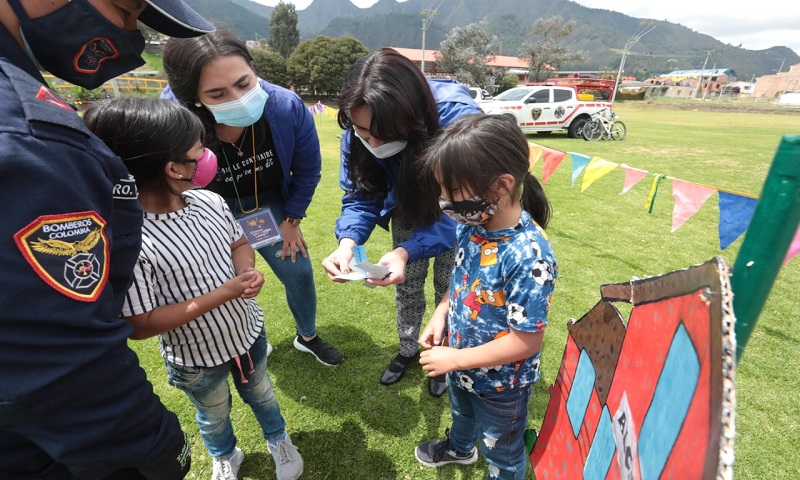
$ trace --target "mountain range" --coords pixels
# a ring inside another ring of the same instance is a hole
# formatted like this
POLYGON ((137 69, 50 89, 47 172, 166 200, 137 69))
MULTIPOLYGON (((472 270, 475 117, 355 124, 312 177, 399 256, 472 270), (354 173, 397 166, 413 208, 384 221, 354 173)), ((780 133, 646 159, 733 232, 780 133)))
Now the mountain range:
MULTIPOLYGON (((502 45, 501 55, 516 56, 518 49, 527 37, 535 20, 556 15, 576 22, 572 35, 564 42, 569 48, 586 52, 586 60, 579 64, 563 65, 562 70, 617 71, 625 42, 639 30, 642 23, 654 20, 637 18, 613 11, 585 7, 569 0, 449 0, 428 23, 425 34, 426 50, 436 50, 451 28, 486 20, 489 33, 498 37, 502 45)), ((678 24, 665 21, 655 21, 656 28, 643 37, 629 50, 625 65, 625 73, 641 80, 654 74, 676 70, 701 68, 709 51, 706 68, 729 68, 734 70, 740 80, 747 81, 754 77, 777 72, 781 66, 800 63, 800 56, 788 47, 777 46, 762 50, 749 50, 722 42, 710 36, 678 24)), ((347 0, 314 0, 307 8, 298 11, 298 28, 302 40, 324 35, 332 37, 349 36, 357 38, 371 50, 384 46, 422 48, 422 14, 430 3, 423 0, 380 0, 369 8, 359 8, 347 0)), ((273 8, 248 0, 185 0, 198 12, 217 23, 226 25, 244 40, 269 36, 269 21, 273 8)))

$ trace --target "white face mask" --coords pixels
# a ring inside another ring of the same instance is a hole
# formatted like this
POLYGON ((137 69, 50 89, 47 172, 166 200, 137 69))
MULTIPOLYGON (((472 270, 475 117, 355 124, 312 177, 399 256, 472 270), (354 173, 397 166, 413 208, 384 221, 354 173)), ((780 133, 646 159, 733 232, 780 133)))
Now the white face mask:
POLYGON ((354 135, 358 138, 371 154, 377 158, 384 159, 397 154, 403 150, 407 145, 407 140, 399 140, 385 143, 377 147, 372 147, 366 140, 359 136, 354 127, 353 131, 354 135))

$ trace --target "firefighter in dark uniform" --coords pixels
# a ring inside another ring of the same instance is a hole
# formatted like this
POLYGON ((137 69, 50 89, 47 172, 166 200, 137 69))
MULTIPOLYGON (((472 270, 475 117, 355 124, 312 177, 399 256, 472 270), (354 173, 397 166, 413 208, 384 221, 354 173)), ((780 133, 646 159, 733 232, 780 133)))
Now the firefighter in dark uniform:
POLYGON ((0 479, 181 479, 190 467, 189 444, 175 416, 163 406, 126 342, 133 329, 118 316, 139 251, 142 219, 135 184, 120 160, 86 129, 80 117, 46 83, 36 65, 71 83, 93 89, 107 80, 142 65, 143 37, 136 29, 136 18, 167 35, 182 37, 198 36, 215 28, 180 0, 0 0, 0 188, 0 348, 0 479))

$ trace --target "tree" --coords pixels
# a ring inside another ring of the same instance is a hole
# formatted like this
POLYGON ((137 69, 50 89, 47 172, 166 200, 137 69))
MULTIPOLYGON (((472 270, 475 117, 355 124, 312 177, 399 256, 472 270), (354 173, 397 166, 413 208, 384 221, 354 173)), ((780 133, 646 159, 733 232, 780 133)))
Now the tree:
POLYGON ((368 49, 357 39, 350 37, 342 37, 337 39, 325 36, 319 36, 314 39, 304 41, 299 44, 290 57, 287 63, 287 69, 291 82, 298 90, 306 88, 315 94, 330 94, 338 93, 342 88, 347 71, 357 59, 369 53, 368 49))
POLYGON ((441 42, 439 52, 436 53, 436 72, 449 74, 462 83, 478 86, 493 86, 498 72, 486 63, 492 60, 501 48, 496 36, 490 36, 487 31, 487 23, 483 21, 451 29, 444 41, 441 42))
POLYGON ((279 53, 284 59, 288 59, 293 50, 296 48, 299 42, 299 32, 297 28, 297 23, 298 19, 294 4, 289 4, 285 3, 281 0, 275 7, 270 18, 270 32, 268 41, 271 49, 279 53))
POLYGON ((516 74, 510 73, 504 75, 496 81, 497 87, 493 94, 493 95, 497 95, 502 92, 515 87, 519 84, 519 78, 516 74))
POLYGON ((260 49, 252 49, 250 52, 254 60, 254 67, 258 76, 272 83, 285 87, 289 86, 287 67, 287 62, 279 53, 260 49))
POLYGON ((549 70, 557 70, 563 64, 569 62, 579 62, 585 60, 585 53, 573 51, 563 44, 562 40, 570 36, 576 23, 573 19, 565 23, 561 16, 553 16, 546 19, 537 19, 534 23, 527 41, 523 43, 518 54, 519 58, 529 62, 529 81, 537 82, 546 80, 549 75, 549 70))

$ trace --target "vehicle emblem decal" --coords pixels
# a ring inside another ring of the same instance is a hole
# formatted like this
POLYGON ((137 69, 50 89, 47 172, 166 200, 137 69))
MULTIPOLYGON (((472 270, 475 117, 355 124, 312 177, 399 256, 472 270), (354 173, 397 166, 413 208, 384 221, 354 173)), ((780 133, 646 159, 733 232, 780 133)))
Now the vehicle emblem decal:
POLYGON ((540 108, 533 108, 531 112, 533 120, 535 121, 539 119, 542 113, 542 109, 540 108))
POLYGON ((106 222, 95 212, 88 211, 56 215, 47 215, 39 217, 14 235, 15 241, 23 256, 42 280, 60 293, 75 300, 87 302, 96 301, 107 281, 108 271, 109 243, 105 233, 106 222))
POLYGON ((566 112, 563 106, 558 106, 554 112, 554 115, 556 119, 560 119, 564 116, 566 112))

